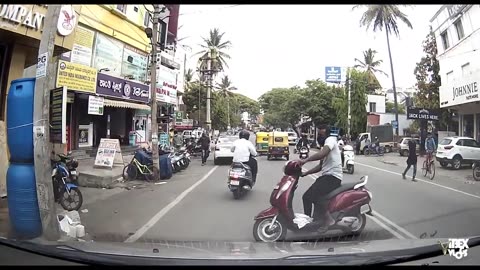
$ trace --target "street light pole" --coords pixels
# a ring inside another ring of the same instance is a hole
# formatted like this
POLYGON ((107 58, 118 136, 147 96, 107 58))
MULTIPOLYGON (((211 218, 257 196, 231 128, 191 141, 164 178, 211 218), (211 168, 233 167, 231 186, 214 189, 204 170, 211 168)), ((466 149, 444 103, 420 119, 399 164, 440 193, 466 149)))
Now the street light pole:
POLYGON ((212 69, 212 62, 211 51, 209 51, 207 61, 208 86, 207 91, 206 113, 206 115, 207 133, 209 133, 211 129, 211 117, 210 112, 211 114, 211 107, 210 109, 211 103, 210 104, 211 98, 211 93, 212 81, 213 73, 211 69, 212 69))
POLYGON ((157 56, 158 36, 159 28, 158 30, 159 21, 161 10, 160 5, 154 4, 153 24, 152 35, 152 61, 150 69, 151 71, 151 132, 152 152, 152 156, 153 166, 159 170, 158 142, 158 134, 157 111, 156 89, 157 83, 157 71, 156 73, 157 65, 157 56))

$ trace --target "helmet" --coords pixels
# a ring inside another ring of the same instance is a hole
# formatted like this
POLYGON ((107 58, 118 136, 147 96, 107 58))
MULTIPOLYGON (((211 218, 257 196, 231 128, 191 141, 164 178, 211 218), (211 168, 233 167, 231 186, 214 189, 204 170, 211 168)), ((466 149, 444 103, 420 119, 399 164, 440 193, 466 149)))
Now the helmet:
POLYGON ((245 130, 241 130, 239 133, 239 138, 242 139, 242 138, 248 140, 249 140, 250 133, 249 132, 245 130))
POLYGON ((302 169, 301 164, 296 161, 292 160, 287 162, 286 163, 284 166, 284 174, 290 176, 294 176, 299 175, 302 173, 302 169))

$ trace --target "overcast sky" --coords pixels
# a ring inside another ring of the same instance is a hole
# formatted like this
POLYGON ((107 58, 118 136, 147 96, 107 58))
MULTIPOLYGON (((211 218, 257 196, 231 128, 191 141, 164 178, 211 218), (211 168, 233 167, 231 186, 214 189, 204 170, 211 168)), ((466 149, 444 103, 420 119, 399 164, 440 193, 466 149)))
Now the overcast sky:
MULTIPOLYGON (((178 39, 185 38, 180 43, 192 47, 192 54, 201 50, 198 44, 202 43, 201 37, 207 37, 210 29, 217 27, 225 33, 224 38, 231 41, 234 46, 226 52, 232 57, 228 62, 229 67, 225 72, 230 78, 240 93, 255 99, 275 87, 303 86, 306 80, 319 78, 324 80, 325 66, 353 66, 355 57, 363 60, 363 51, 369 48, 378 51, 377 58, 384 60, 381 69, 391 76, 385 32, 374 33, 358 26, 363 9, 352 11, 351 5, 243 5, 239 6, 227 5, 181 5, 180 11, 178 39)), ((415 65, 424 54, 422 50, 422 43, 429 31, 429 21, 441 6, 437 5, 417 5, 403 8, 413 26, 413 30, 400 23, 400 38, 390 38, 397 87, 409 87, 414 85, 416 81, 413 72, 415 65)), ((378 74, 378 78, 383 87, 392 87, 391 78, 378 74)), ((194 56, 188 60, 188 67, 194 69, 198 56, 194 56)))

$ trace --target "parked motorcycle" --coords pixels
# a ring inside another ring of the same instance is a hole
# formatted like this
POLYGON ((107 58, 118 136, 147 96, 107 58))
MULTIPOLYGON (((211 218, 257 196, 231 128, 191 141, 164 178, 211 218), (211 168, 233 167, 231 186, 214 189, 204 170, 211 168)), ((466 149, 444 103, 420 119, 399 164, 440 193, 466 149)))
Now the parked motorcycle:
POLYGON ((70 172, 65 162, 70 163, 72 168, 78 166, 78 161, 75 166, 74 160, 68 155, 59 154, 60 161, 52 160, 53 167, 51 176, 52 176, 53 185, 54 191, 54 198, 55 202, 60 203, 63 208, 68 211, 79 210, 83 203, 83 198, 82 194, 77 185, 73 183, 71 171, 70 172))
POLYGON ((354 173, 354 161, 355 153, 353 147, 350 145, 345 145, 343 148, 344 162, 342 165, 344 173, 346 171, 347 173, 352 174, 354 173))
POLYGON ((379 156, 383 156, 385 152, 385 147, 381 146, 375 146, 374 144, 370 144, 369 146, 365 148, 364 152, 365 156, 369 156, 371 154, 377 154, 379 156))
POLYGON ((308 158, 309 154, 309 150, 308 147, 302 146, 299 151, 299 157, 300 159, 304 159, 308 158))
POLYGON ((473 177, 475 181, 480 181, 480 161, 475 161, 472 166, 473 172, 473 177))
POLYGON ((370 206, 370 202, 372 198, 371 192, 367 190, 366 185, 368 180, 368 176, 362 176, 361 182, 351 183, 345 183, 325 196, 325 198, 328 202, 328 210, 335 223, 324 230, 320 232, 321 224, 302 214, 294 213, 292 205, 294 193, 298 186, 298 183, 302 170, 298 163, 294 161, 288 161, 284 168, 284 175, 272 192, 270 198, 271 207, 262 211, 254 218, 255 222, 253 229, 253 234, 256 241, 269 242, 281 241, 285 239, 287 234, 288 229, 294 231, 315 232, 318 234, 324 234, 330 230, 339 229, 350 234, 359 235, 365 227, 367 221, 366 214, 372 215, 372 210, 370 206))
POLYGON ((244 194, 248 191, 252 189, 255 183, 253 179, 251 168, 247 165, 240 162, 234 162, 231 166, 228 173, 228 180, 227 182, 229 190, 233 193, 234 199, 238 199, 244 194))
POLYGON ((181 161, 183 162, 182 170, 183 169, 189 168, 188 167, 191 161, 190 154, 187 152, 185 147, 182 147, 178 152, 178 153, 181 157, 181 161))
POLYGON ((202 151, 201 146, 197 144, 194 140, 191 140, 187 142, 186 147, 186 151, 192 156, 196 156, 200 155, 201 156, 202 151))

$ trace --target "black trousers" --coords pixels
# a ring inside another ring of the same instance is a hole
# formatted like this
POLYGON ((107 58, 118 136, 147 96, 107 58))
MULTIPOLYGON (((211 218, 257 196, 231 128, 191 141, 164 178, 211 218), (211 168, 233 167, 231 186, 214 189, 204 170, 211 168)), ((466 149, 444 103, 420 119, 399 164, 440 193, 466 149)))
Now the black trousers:
POLYGON ((257 160, 250 156, 249 161, 247 162, 242 162, 245 164, 249 166, 252 172, 252 178, 254 182, 256 182, 256 178, 258 170, 258 165, 257 160))
POLYGON ((209 156, 210 150, 208 149, 202 149, 202 163, 206 163, 206 161, 209 156))
POLYGON ((316 180, 308 190, 304 193, 302 198, 303 200, 304 214, 314 218, 316 220, 323 217, 327 209, 327 202, 323 197, 335 189, 341 186, 341 180, 331 175, 323 175, 316 179, 316 180), (312 205, 314 205, 314 213, 312 217, 312 205))

